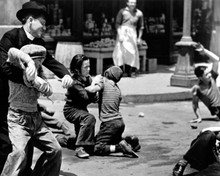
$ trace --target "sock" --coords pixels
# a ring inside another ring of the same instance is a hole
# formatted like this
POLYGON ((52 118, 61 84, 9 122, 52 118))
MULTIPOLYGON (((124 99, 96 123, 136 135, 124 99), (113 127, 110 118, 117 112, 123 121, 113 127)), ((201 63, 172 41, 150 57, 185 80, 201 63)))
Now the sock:
POLYGON ((110 145, 110 152, 112 153, 116 151, 116 146, 114 145, 110 145))

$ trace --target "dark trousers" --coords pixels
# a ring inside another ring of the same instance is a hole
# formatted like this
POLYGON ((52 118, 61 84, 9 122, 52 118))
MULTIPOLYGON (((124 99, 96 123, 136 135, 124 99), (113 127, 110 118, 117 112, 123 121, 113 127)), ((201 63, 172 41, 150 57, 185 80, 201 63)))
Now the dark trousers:
POLYGON ((219 163, 219 160, 216 151, 216 144, 215 146, 216 140, 216 134, 210 131, 205 131, 197 136, 197 138, 192 141, 190 148, 184 156, 183 158, 188 161, 192 168, 194 168, 198 170, 202 170, 207 168, 210 165, 214 163, 219 163))
POLYGON ((124 131, 125 127, 125 125, 123 119, 117 119, 106 122, 102 122, 100 126, 100 129, 96 136, 95 140, 95 144, 94 153, 97 155, 108 155, 110 152, 110 145, 115 145, 119 143, 122 139, 122 135, 124 131))
MULTIPOLYGON (((8 127, 7 120, 5 119, 3 120, 1 120, 0 125, 0 173, 1 173, 7 158, 8 154, 11 153, 12 149, 11 141, 10 141, 8 133, 8 127)), ((1 118, 3 117, 1 116, 0 116, 1 118)))
POLYGON ((86 110, 81 110, 76 108, 70 107, 72 106, 65 105, 63 110, 65 118, 71 123, 73 123, 75 127, 76 137, 76 144, 75 142, 76 147, 81 146, 88 148, 94 147, 94 143, 95 125, 96 121, 95 117, 86 110))
MULTIPOLYGON (((12 147, 11 142, 9 138, 9 134, 7 120, 8 109, 8 105, 7 101, 3 101, 2 101, 0 105, 0 173, 1 173, 7 158, 8 154, 12 151, 12 147)), ((4 100, 4 99, 1 94, 1 98, 4 100)), ((6 97, 5 100, 7 100, 6 97)))

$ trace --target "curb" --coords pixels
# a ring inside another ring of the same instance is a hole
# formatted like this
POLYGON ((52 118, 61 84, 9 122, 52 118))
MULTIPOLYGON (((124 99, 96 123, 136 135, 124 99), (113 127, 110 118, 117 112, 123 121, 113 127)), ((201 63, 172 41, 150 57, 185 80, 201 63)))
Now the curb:
POLYGON ((189 90, 188 92, 170 93, 166 93, 146 95, 126 95, 122 97, 122 102, 125 103, 132 103, 141 104, 150 103, 163 102, 178 101, 191 100, 192 98, 191 92, 189 90))
MULTIPOLYGON (((127 95, 122 95, 122 101, 121 103, 129 104, 133 103, 138 104, 152 103, 161 102, 180 101, 191 100, 192 98, 191 92, 189 91, 184 91, 186 92, 171 93, 167 93, 151 94, 148 95, 146 94, 139 95, 141 94, 127 95)), ((56 92, 49 98, 53 101, 64 101, 65 97, 65 94, 63 93, 58 93, 56 92)), ((48 99, 45 97, 41 96, 40 99, 48 99)))

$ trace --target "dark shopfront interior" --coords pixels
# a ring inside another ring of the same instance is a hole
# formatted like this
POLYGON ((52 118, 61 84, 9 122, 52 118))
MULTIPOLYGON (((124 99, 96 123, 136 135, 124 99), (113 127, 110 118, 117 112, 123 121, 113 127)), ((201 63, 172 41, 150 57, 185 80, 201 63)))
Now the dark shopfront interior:
MULTIPOLYGON (((37 0, 46 5, 49 13, 48 28, 47 33, 49 37, 48 44, 52 50, 54 49, 58 41, 72 41, 81 42, 84 44, 88 44, 92 42, 99 41, 106 38, 115 39, 115 35, 114 22, 117 12, 126 5, 126 0, 37 0), (87 29, 86 22, 88 18, 92 18, 93 24, 87 29)), ((177 49, 175 46, 175 42, 179 41, 182 36, 183 14, 183 10, 184 4, 183 0, 137 0, 137 7, 143 12, 145 25, 144 33, 142 39, 146 41, 148 46, 147 55, 148 58, 157 58, 157 63, 168 65, 175 63, 177 56, 177 49)), ((192 10, 197 7, 198 7, 201 0, 192 1, 192 10)))

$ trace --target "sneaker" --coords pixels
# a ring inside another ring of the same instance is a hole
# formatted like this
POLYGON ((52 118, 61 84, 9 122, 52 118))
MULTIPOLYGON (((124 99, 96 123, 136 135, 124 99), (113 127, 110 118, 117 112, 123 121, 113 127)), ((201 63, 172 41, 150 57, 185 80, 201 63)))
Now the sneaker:
POLYGON ((134 158, 138 158, 138 156, 132 149, 130 144, 129 144, 124 140, 122 140, 119 144, 119 145, 121 148, 124 155, 128 155, 134 157, 134 158))
POLYGON ((173 176, 182 176, 185 168, 187 165, 187 161, 183 160, 180 160, 175 166, 173 170, 173 176))
POLYGON ((80 148, 76 148, 75 152, 76 150, 76 156, 79 158, 84 159, 88 159, 90 155, 87 153, 85 151, 83 147, 78 147, 80 148))
POLYGON ((141 148, 140 143, 139 145, 139 140, 137 136, 126 136, 125 139, 125 141, 131 145, 133 151, 136 152, 140 150, 141 148))

